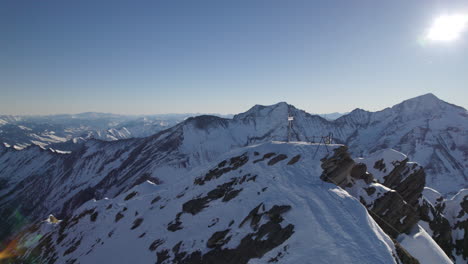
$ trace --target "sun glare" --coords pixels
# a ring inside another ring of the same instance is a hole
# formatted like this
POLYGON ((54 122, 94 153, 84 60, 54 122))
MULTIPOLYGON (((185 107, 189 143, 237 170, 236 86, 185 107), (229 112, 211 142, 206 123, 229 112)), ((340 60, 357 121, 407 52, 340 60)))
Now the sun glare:
POLYGON ((449 42, 457 40, 463 32, 468 26, 468 15, 442 15, 435 19, 432 25, 427 34, 427 39, 432 41, 443 42, 449 42))

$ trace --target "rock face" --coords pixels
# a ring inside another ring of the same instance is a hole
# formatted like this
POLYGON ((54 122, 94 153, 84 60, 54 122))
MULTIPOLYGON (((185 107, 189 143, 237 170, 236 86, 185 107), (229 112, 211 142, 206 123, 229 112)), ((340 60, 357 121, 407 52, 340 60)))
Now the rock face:
POLYGON ((393 170, 386 176, 384 176, 384 180, 383 185, 395 190, 404 200, 412 206, 416 206, 420 197, 421 199, 422 192, 425 186, 426 180, 425 181, 426 176, 423 168, 415 163, 410 164, 412 165, 407 164, 409 159, 407 158, 402 161, 394 161, 395 164, 393 170))
POLYGON ((408 233, 411 229, 419 220, 419 215, 417 210, 413 205, 417 204, 418 199, 421 195, 424 184, 424 174, 423 169, 418 166, 417 172, 409 175, 402 176, 403 171, 407 173, 406 161, 399 164, 386 176, 383 185, 394 190, 375 193, 375 188, 371 184, 374 180, 373 176, 367 172, 367 166, 363 163, 357 163, 352 159, 347 151, 345 146, 336 149, 333 155, 322 160, 322 168, 325 170, 321 177, 322 180, 332 182, 345 189, 350 188, 354 185, 357 180, 363 180, 365 184, 365 188, 366 192, 359 197, 360 201, 367 207, 374 219, 386 233, 395 238, 401 233, 408 233), (422 187, 419 181, 422 180, 422 187), (405 200, 405 195, 409 200, 405 200), (400 194, 399 190, 403 191, 400 194), (399 220, 404 219, 404 221, 399 220))
MULTIPOLYGON (((402 234, 409 234, 420 221, 429 219, 428 214, 432 216, 430 224, 440 232, 434 232, 433 239, 447 255, 453 258, 452 253, 453 245, 451 237, 451 228, 448 222, 437 210, 424 200, 422 194, 425 182, 425 174, 423 168, 415 163, 410 163, 406 157, 391 161, 391 166, 382 159, 371 158, 367 159, 358 159, 357 164, 346 152, 346 148, 342 147, 335 150, 332 156, 322 159, 322 165, 324 172, 321 179, 339 185, 361 201, 374 219, 387 234, 396 239, 402 234), (372 165, 376 178, 369 172, 367 164, 372 165)), ((418 263, 416 259, 394 240, 401 262, 406 263, 418 263)), ((390 155, 383 153, 382 156, 395 156, 395 152, 390 155)))
MULTIPOLYGON (((330 157, 322 159, 322 166, 323 172, 321 176, 322 180, 333 183, 341 187, 345 187, 352 182, 350 176, 351 172, 356 165, 348 152, 348 148, 346 146, 342 146, 334 150, 334 154, 330 157)), ((354 172, 356 173, 356 169, 354 172)))
POLYGON ((446 199, 432 189, 425 189, 425 196, 421 203, 420 212, 421 220, 427 223, 428 231, 431 232, 434 239, 448 255, 458 263, 465 263, 468 259, 468 207, 468 189, 462 189, 459 193, 450 199, 446 199))

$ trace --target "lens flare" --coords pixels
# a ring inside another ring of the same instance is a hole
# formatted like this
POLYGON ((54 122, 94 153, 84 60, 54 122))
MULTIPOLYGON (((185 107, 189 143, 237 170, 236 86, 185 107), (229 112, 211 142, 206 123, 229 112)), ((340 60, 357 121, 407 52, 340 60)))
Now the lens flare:
POLYGON ((17 256, 22 252, 20 248, 19 250, 18 244, 18 240, 17 239, 13 239, 0 253, 0 260, 10 258, 17 256))
POLYGON ((444 15, 437 17, 428 31, 426 37, 429 40, 435 42, 451 42, 457 40, 466 29, 468 26, 468 15, 456 14, 458 15, 444 15))

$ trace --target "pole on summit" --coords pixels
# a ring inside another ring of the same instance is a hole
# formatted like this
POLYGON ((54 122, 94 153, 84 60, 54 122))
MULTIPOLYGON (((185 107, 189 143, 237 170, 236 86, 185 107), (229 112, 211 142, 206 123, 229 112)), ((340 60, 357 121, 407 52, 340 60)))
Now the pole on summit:
POLYGON ((292 120, 293 122, 294 118, 294 117, 289 115, 288 113, 288 124, 289 122, 288 127, 288 142, 290 142, 291 138, 292 120))

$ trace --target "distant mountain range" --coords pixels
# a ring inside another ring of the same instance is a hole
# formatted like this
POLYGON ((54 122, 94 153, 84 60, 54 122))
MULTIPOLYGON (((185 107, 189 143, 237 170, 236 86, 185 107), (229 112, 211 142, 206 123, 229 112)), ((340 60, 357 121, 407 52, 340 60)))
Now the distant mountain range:
MULTIPOLYGON (((319 263, 417 263, 428 258, 438 263, 462 262, 468 258, 466 230, 468 211, 465 205, 468 195, 463 188, 468 188, 468 113, 464 108, 447 103, 429 93, 375 113, 357 109, 332 121, 305 112, 283 102, 269 106, 256 105, 249 110, 229 118, 205 115, 183 119, 150 136, 108 141, 87 137, 75 141, 71 154, 62 152, 59 144, 47 150, 34 145, 20 150, 0 145, 0 238, 9 238, 27 245, 16 260, 25 262, 30 260, 63 263, 83 263, 105 261, 123 263, 140 258, 143 263, 251 263, 292 262, 305 263, 313 255, 319 263), (324 136, 331 137, 334 145, 323 145, 324 136), (294 116, 290 130, 287 116, 294 116)), ((7 124, 16 118, 2 118, 7 124)))
MULTIPOLYGON (((171 114, 149 115, 145 116, 141 115, 122 115, 103 113, 87 112, 89 113, 52 115, 44 116, 0 116, 0 142, 6 145, 21 149, 31 145, 37 145, 43 147, 57 147, 57 143, 62 150, 68 150, 70 144, 60 144, 68 141, 76 143, 91 139, 97 139, 109 141, 115 140, 149 136, 173 126, 189 117, 195 116, 200 114, 171 114)), ((216 115, 223 117, 230 117, 230 115, 216 115)))

